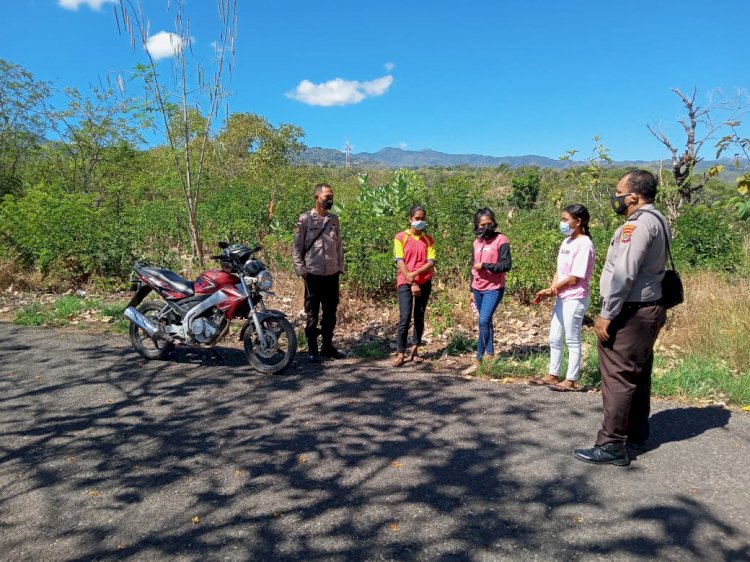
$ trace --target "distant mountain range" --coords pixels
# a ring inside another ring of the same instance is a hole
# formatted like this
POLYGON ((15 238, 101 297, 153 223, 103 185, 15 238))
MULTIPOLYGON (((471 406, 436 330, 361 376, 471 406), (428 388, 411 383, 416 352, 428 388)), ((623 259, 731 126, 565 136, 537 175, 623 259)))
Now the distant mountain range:
MULTIPOLYGON (((455 166, 482 167, 497 167, 506 164, 513 168, 531 166, 560 169, 570 165, 570 163, 538 155, 512 156, 490 156, 474 154, 449 154, 428 149, 420 150, 407 150, 389 147, 373 153, 363 152, 350 154, 350 161, 354 167, 386 168, 450 167, 455 166)), ((335 149, 311 147, 299 156, 301 162, 313 165, 338 167, 345 165, 345 153, 335 149)), ((658 166, 658 161, 621 161, 613 162, 613 166, 658 166)), ((701 162, 701 168, 713 165, 714 162, 701 162)), ((668 159, 663 162, 668 167, 668 159)), ((582 162, 573 162, 573 164, 582 164, 582 162)))

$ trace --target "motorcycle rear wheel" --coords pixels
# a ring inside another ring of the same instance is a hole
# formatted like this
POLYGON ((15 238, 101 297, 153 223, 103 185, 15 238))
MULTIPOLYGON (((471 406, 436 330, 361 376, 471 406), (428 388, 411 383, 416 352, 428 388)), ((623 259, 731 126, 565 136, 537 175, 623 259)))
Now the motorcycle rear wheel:
MULTIPOLYGON (((129 334, 132 347, 142 356, 147 359, 154 360, 162 359, 167 353, 172 346, 168 341, 148 336, 140 327, 131 322, 129 328, 129 334)), ((160 324, 158 313, 163 309, 163 305, 155 301, 147 301, 138 307, 139 311, 156 325, 160 324)))
POLYGON ((295 356, 297 347, 297 338, 294 328, 290 322, 284 318, 276 317, 269 317, 260 322, 266 341, 266 345, 262 346, 254 325, 250 324, 245 332, 243 340, 245 354, 251 366, 258 371, 267 374, 273 374, 278 373, 287 368, 295 356))

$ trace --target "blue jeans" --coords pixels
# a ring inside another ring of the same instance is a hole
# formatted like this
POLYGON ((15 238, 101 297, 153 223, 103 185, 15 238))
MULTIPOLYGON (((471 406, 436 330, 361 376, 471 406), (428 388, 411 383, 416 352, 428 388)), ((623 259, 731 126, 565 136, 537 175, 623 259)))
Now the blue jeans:
POLYGON ((494 355, 494 328, 492 320, 495 312, 503 297, 504 292, 504 288, 496 290, 482 291, 471 289, 474 297, 475 304, 479 314, 479 337, 477 347, 477 359, 481 359, 485 354, 490 355, 494 355))

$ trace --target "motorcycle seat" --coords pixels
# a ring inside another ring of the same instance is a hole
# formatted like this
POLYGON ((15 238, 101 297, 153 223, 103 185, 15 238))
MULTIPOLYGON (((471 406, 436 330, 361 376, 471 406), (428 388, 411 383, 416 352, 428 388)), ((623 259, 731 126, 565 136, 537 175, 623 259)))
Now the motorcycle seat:
POLYGON ((165 282, 178 291, 188 296, 194 296, 194 283, 191 281, 184 278, 178 274, 167 269, 152 267, 141 266, 139 271, 157 278, 165 282))

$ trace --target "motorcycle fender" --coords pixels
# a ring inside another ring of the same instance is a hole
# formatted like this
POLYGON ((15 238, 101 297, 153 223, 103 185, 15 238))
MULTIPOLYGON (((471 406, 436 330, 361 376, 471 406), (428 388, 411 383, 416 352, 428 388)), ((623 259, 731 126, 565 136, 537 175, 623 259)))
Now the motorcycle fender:
MULTIPOLYGON (((276 310, 272 309, 267 309, 261 312, 256 312, 259 321, 261 322, 267 318, 286 318, 286 314, 281 311, 276 310)), ((243 324, 240 330, 239 336, 239 340, 243 340, 245 335, 246 330, 252 325, 252 318, 247 318, 243 324)))
POLYGON ((133 296, 127 306, 130 307, 137 307, 153 289, 150 286, 142 282, 133 296))

